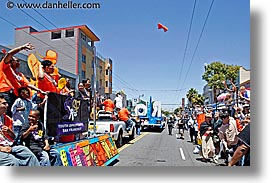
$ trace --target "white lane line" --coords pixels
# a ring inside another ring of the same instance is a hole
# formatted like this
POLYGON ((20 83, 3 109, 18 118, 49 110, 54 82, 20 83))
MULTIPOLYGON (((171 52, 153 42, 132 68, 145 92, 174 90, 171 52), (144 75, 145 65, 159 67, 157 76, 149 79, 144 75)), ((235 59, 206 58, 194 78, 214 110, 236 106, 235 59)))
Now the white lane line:
POLYGON ((182 148, 180 148, 180 151, 182 159, 185 160, 185 156, 183 152, 182 148))

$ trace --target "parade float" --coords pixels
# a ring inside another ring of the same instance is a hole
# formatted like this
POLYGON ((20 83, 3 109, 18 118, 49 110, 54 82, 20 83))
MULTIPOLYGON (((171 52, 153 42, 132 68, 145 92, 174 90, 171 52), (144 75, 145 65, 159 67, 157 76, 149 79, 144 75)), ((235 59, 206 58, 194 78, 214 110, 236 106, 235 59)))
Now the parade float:
POLYGON ((47 102, 45 107, 44 120, 44 125, 46 128, 49 137, 53 139, 51 148, 57 149, 61 156, 62 161, 64 166, 106 166, 118 158, 119 154, 116 146, 113 139, 109 133, 104 134, 94 133, 94 131, 89 129, 89 121, 88 100, 83 100, 77 99, 69 96, 61 95, 54 93, 49 93, 47 102))
MULTIPOLYGON (((106 166, 118 158, 119 154, 113 139, 109 133, 100 133, 96 132, 96 119, 90 119, 91 108, 96 107, 96 101, 94 101, 94 106, 90 106, 90 100, 86 100, 72 97, 71 95, 63 95, 52 92, 48 94, 48 98, 44 108, 43 123, 51 142, 51 148, 55 149, 60 153, 63 165, 64 166, 106 166), (94 121, 94 126, 89 128, 90 121, 94 121)), ((32 52, 28 57, 28 65, 31 71, 33 78, 38 78, 38 70, 41 64, 40 61, 32 52)), ((57 62, 57 53, 53 50, 46 50, 46 56, 44 57, 36 53, 42 60, 50 60, 55 65, 57 62)), ((58 77, 58 89, 62 90, 66 84, 65 78, 59 78, 58 68, 56 67, 52 77, 58 77)), ((33 81, 33 85, 37 85, 37 81, 33 81)))

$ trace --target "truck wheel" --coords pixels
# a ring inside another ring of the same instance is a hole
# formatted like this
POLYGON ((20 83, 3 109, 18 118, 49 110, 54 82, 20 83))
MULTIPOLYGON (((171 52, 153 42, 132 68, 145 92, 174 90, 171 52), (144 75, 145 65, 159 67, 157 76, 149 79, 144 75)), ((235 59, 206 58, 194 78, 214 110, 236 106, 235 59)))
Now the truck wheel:
POLYGON ((123 144, 123 140, 122 133, 120 130, 118 137, 118 138, 115 143, 116 143, 117 148, 120 148, 123 144))
POLYGON ((132 132, 133 133, 129 136, 129 140, 133 140, 135 137, 135 127, 133 127, 132 132))

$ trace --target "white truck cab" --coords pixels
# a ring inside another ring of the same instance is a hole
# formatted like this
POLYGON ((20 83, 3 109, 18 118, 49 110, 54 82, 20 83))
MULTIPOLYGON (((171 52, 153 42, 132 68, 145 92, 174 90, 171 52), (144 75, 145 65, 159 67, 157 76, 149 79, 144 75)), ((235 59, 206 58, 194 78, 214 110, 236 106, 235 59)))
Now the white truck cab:
MULTIPOLYGON (((96 132, 99 133, 110 133, 111 136, 115 141, 117 148, 121 147, 123 144, 123 138, 126 137, 128 137, 130 141, 131 140, 135 138, 135 125, 134 121, 133 124, 130 130, 128 131, 126 131, 126 123, 123 121, 117 120, 113 120, 112 115, 112 113, 108 112, 103 111, 105 110, 99 110, 97 116, 98 116, 96 122, 96 132)), ((93 128, 94 124, 94 121, 90 121, 89 124, 89 128, 93 128)))

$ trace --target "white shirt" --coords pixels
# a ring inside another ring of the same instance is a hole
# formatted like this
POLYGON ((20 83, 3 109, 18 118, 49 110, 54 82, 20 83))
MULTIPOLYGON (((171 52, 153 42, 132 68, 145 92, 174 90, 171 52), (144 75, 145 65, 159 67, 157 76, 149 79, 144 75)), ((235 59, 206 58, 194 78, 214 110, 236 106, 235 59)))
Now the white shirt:
POLYGON ((114 100, 116 104, 115 107, 118 108, 122 109, 122 97, 123 96, 119 95, 117 97, 116 96, 114 100))
POLYGON ((37 104, 35 104, 28 99, 25 99, 17 98, 13 104, 11 108, 13 124, 15 126, 22 126, 23 124, 28 122, 28 116, 30 112, 30 110, 36 110, 37 108, 37 104), (23 107, 26 109, 23 111, 17 111, 17 108, 20 108, 23 107))

